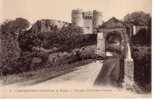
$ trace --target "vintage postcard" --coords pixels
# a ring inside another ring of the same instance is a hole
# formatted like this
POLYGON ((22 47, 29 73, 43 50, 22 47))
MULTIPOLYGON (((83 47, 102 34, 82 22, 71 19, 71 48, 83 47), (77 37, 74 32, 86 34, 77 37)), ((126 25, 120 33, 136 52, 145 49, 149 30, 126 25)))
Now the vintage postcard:
POLYGON ((0 0, 0 97, 3 98, 151 98, 151 92, 152 86, 151 77, 151 33, 152 5, 152 0, 0 0))

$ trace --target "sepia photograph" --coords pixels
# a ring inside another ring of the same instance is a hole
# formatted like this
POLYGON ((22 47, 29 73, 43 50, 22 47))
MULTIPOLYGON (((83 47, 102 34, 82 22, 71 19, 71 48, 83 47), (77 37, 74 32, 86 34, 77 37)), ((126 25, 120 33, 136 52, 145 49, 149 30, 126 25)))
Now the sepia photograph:
POLYGON ((151 62, 152 54, 151 50, 152 48, 152 21, 152 0, 0 0, 0 98, 79 98, 151 98, 152 84, 152 66, 151 62))

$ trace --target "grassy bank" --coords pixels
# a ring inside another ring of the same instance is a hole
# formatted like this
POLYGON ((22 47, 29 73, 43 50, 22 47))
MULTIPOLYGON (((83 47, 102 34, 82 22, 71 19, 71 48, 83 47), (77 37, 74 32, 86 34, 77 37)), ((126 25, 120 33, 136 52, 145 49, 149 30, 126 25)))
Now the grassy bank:
POLYGON ((88 59, 86 60, 78 61, 70 64, 66 64, 58 66, 43 68, 33 71, 35 70, 33 70, 26 72, 10 75, 4 76, 2 79, 4 80, 1 80, 4 85, 6 85, 16 83, 27 83, 27 85, 30 85, 40 83, 50 79, 52 79, 56 77, 64 74, 67 73, 71 72, 75 70, 78 70, 78 66, 79 67, 92 62, 94 60, 90 59, 88 59))

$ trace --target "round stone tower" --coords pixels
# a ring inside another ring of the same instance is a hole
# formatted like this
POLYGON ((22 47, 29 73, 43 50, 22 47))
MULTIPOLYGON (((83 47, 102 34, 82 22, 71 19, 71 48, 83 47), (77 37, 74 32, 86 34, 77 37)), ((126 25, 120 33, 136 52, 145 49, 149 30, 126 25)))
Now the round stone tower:
POLYGON ((101 24, 102 26, 103 20, 102 12, 101 12, 94 10, 93 13, 93 29, 94 33, 97 32, 97 29, 101 24))
POLYGON ((84 27, 83 18, 83 11, 80 9, 76 9, 78 10, 72 10, 72 24, 75 26, 84 27))

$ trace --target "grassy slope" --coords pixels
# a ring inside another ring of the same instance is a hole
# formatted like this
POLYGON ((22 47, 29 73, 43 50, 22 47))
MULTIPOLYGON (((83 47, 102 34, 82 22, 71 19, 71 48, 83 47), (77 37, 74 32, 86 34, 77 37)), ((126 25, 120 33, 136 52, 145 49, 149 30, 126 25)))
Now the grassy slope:
POLYGON ((74 70, 78 70, 76 69, 81 66, 89 63, 93 61, 94 60, 90 59, 88 60, 78 61, 74 63, 68 64, 63 65, 59 66, 44 68, 38 70, 26 72, 12 75, 10 75, 3 77, 2 83, 5 85, 10 84, 17 83, 28 82, 29 80, 30 84, 34 84, 42 82, 53 78, 66 73, 70 72, 74 70))

